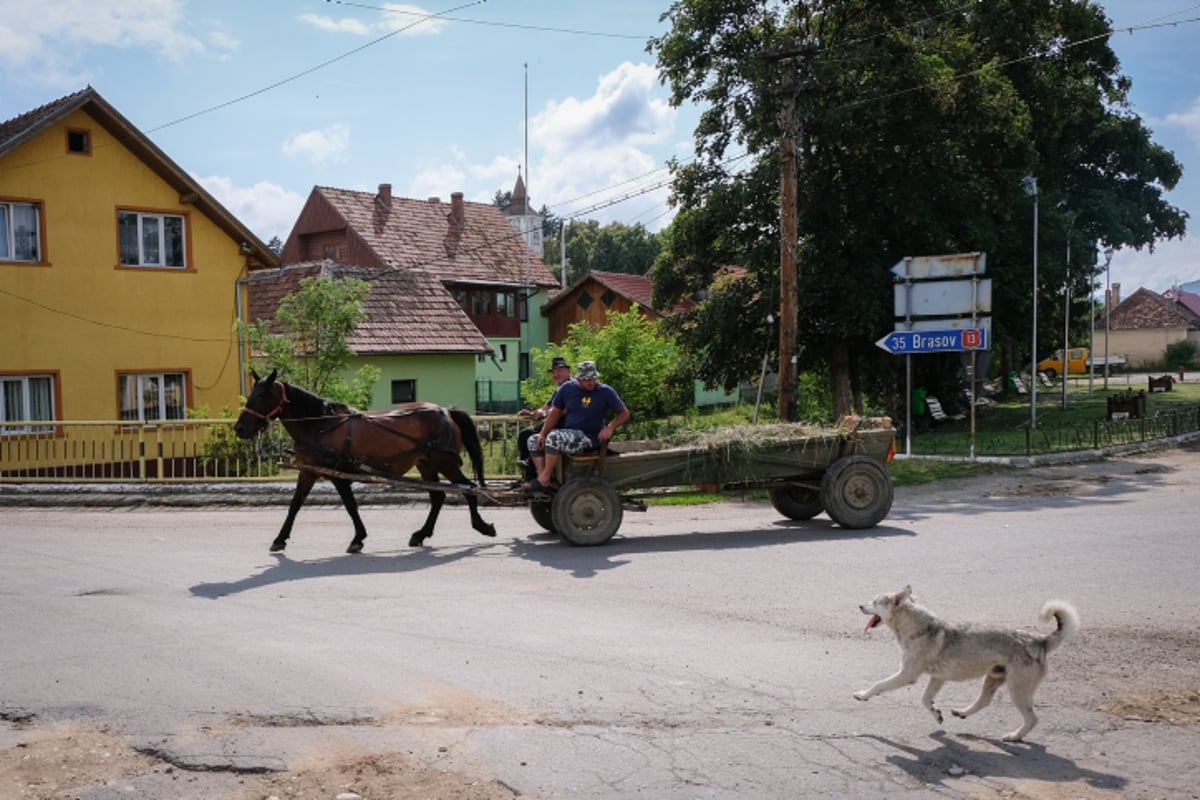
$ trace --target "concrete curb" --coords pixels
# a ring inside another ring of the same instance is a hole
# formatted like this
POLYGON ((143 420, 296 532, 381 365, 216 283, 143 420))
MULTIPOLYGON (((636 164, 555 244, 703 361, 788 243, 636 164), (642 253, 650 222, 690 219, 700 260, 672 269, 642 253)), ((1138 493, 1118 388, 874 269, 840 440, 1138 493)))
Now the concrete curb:
MULTIPOLYGON (((0 507, 50 508, 56 507, 130 508, 155 507, 287 506, 295 488, 291 482, 248 481, 219 483, 197 482, 162 483, 0 483, 0 507)), ((1178 447, 1200 441, 1200 431, 1179 436, 1097 450, 1074 451, 1026 457, 975 457, 975 462, 999 464, 1021 469, 1084 463, 1178 447)), ((361 506, 404 505, 429 502, 425 491, 399 490, 384 484, 355 484, 355 495, 361 506)), ((319 481, 305 502, 309 505, 340 505, 340 499, 331 483, 319 481)), ((970 463, 969 457, 915 456, 897 455, 899 460, 930 460, 970 463)), ((488 481, 491 488, 505 485, 513 478, 498 476, 488 481)), ((446 502, 450 504, 464 503, 463 495, 448 492, 446 502)))

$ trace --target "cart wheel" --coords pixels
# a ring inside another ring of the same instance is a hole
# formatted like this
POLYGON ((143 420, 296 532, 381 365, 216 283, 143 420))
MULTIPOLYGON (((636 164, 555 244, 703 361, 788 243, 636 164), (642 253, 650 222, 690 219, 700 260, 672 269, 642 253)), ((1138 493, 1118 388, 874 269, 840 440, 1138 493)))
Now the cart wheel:
POLYGON ((776 511, 792 520, 807 520, 813 518, 824 510, 820 490, 806 487, 789 487, 769 491, 770 502, 776 511))
POLYGON ((569 543, 579 546, 593 546, 605 543, 614 535, 620 526, 623 516, 623 508, 614 488, 608 481, 593 475, 571 479, 557 490, 551 504, 551 520, 554 530, 569 543))
POLYGON ((551 501, 543 500, 532 500, 529 504, 529 509, 535 522, 547 531, 556 532, 552 520, 551 501))
POLYGON ((877 461, 865 455, 852 455, 837 460, 828 469, 822 479, 821 496, 827 513, 833 521, 844 528, 857 529, 873 527, 887 516, 893 501, 893 485, 887 469, 877 461))

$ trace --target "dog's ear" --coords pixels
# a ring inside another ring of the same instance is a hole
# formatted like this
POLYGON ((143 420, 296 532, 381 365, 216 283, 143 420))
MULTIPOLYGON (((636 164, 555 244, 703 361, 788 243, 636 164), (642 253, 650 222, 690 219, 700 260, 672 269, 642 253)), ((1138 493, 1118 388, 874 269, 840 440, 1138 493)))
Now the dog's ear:
POLYGON ((895 595, 895 604, 899 605, 907 600, 911 599, 912 590, 910 585, 907 585, 895 595))

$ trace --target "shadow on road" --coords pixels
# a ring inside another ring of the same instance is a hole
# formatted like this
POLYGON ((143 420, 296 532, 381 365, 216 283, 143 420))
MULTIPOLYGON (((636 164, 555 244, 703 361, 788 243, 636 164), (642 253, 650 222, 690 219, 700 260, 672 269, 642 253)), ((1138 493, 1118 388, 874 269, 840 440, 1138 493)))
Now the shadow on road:
POLYGON ((439 549, 431 548, 416 548, 404 552, 365 553, 346 555, 308 561, 294 561, 284 553, 272 554, 276 562, 255 574, 235 581, 200 583, 188 588, 192 595, 212 599, 276 584, 317 578, 341 576, 358 576, 376 574, 398 574, 446 564, 474 555, 495 545, 491 541, 471 546, 439 549))
POLYGON ((589 578, 629 563, 631 556, 643 553, 665 553, 732 550, 808 543, 833 540, 870 539, 899 536, 910 537, 915 535, 914 531, 882 525, 866 530, 851 530, 837 527, 828 519, 801 521, 780 520, 774 523, 775 530, 701 532, 624 537, 619 534, 605 544, 597 547, 575 547, 561 540, 557 534, 544 532, 522 539, 515 539, 509 544, 514 554, 547 567, 572 573, 572 577, 589 578))
POLYGON ((954 766, 980 778, 997 778, 1058 783, 1085 782, 1090 788, 1119 791, 1128 784, 1128 780, 1119 776, 1080 768, 1073 760, 1048 752, 1044 746, 1036 743, 1009 743, 1001 740, 967 734, 949 738, 945 732, 939 731, 929 736, 939 744, 930 750, 903 744, 886 737, 867 736, 904 753, 887 756, 887 761, 921 782, 948 789, 956 788, 945 778, 954 776, 954 766), (989 751, 973 749, 957 739, 987 744, 995 749, 989 751))

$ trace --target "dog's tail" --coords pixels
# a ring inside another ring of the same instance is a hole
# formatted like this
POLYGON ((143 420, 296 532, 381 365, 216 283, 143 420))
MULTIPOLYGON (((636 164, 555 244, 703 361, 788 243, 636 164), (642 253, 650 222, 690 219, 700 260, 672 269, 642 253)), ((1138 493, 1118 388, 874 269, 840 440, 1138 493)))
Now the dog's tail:
POLYGON ((1040 619, 1044 623, 1054 619, 1057 626, 1055 631, 1047 636, 1045 640, 1045 651, 1049 653, 1055 649, 1064 641, 1076 633, 1080 624, 1078 614, 1072 605, 1062 600, 1051 600, 1044 605, 1040 614, 1040 619))

